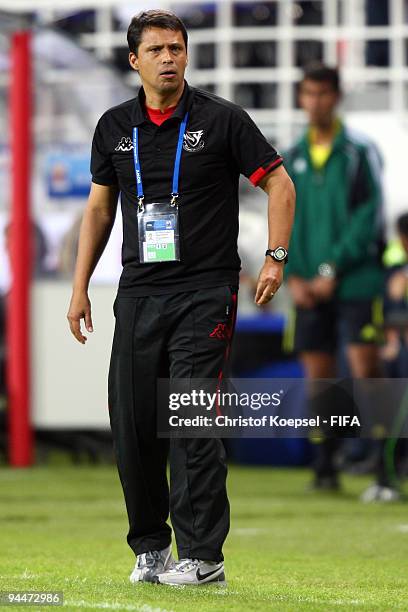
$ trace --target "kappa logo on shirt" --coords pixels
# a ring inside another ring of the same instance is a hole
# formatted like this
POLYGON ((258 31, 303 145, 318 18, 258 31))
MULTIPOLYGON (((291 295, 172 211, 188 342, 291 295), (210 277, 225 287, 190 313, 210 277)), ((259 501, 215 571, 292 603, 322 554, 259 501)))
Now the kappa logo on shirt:
POLYGON ((130 137, 122 137, 119 142, 114 151, 118 151, 127 152, 133 149, 133 145, 132 140, 130 137))
POLYGON ((203 134, 204 130, 193 131, 188 131, 184 134, 183 143, 183 147, 185 151, 191 152, 195 152, 203 149, 205 143, 202 139, 203 134))

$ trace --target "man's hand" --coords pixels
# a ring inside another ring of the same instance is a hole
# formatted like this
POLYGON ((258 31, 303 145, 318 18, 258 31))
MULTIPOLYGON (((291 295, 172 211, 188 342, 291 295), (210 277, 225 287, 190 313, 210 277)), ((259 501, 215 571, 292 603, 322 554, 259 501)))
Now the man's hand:
POLYGON ((87 292, 85 291, 79 293, 73 292, 67 316, 71 332, 80 343, 85 344, 88 338, 82 335, 80 323, 81 319, 85 319, 85 326, 88 332, 93 332, 93 327, 91 315, 91 304, 87 292))
MULTIPOLYGON (((265 175, 258 184, 268 195, 268 248, 275 248, 279 245, 287 249, 288 247, 295 209, 295 192, 293 183, 284 167, 281 165, 265 175)), ((254 302, 259 306, 266 304, 270 301, 281 285, 283 280, 283 262, 277 262, 268 255, 258 277, 257 288, 254 302)))
POLYGON ((392 300, 396 301, 400 301, 406 297, 408 284, 408 279, 406 273, 400 270, 392 274, 388 282, 387 289, 388 293, 392 300))
POLYGON ((312 291, 311 282, 307 281, 300 277, 295 276, 291 276, 288 280, 287 284, 293 300, 296 306, 303 308, 312 308, 316 302, 315 297, 312 291))
POLYGON ((325 302, 329 301, 333 296, 336 286, 337 282, 335 278, 328 278, 320 276, 315 276, 310 282, 310 288, 312 293, 316 300, 316 301, 325 302))
POLYGON ((261 270, 258 279, 255 299, 255 303, 259 306, 266 304, 271 300, 281 285, 283 280, 283 262, 275 262, 268 257, 270 261, 266 261, 261 270))

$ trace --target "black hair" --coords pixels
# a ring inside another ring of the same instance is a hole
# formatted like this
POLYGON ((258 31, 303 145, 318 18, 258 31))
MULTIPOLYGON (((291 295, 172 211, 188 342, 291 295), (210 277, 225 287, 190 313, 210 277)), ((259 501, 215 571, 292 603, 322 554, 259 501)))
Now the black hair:
POLYGON ((406 236, 408 236, 408 213, 405 213, 398 217, 397 222, 397 229, 399 234, 406 236))
POLYGON ((339 72, 337 68, 330 67, 325 65, 321 63, 313 63, 305 68, 303 74, 302 83, 307 80, 323 83, 329 83, 332 87, 333 90, 337 93, 341 93, 341 89, 339 72))
POLYGON ((144 11, 133 17, 127 31, 127 39, 129 50, 137 55, 143 32, 146 29, 155 27, 156 28, 169 29, 175 31, 181 31, 184 41, 187 50, 188 35, 186 28, 182 20, 173 13, 169 11, 160 9, 154 9, 152 10, 144 11))

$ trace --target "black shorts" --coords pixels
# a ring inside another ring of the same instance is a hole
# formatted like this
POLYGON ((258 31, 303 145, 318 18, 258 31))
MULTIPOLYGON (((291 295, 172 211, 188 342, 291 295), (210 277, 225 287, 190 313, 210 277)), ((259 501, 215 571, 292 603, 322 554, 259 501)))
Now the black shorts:
POLYGON ((340 341, 346 344, 375 344, 381 340, 382 315, 382 298, 376 298, 372 300, 360 300, 334 301, 322 303, 311 309, 297 308, 294 313, 295 321, 291 323, 294 334, 293 349, 298 352, 307 351, 318 351, 331 352, 335 351, 340 341))

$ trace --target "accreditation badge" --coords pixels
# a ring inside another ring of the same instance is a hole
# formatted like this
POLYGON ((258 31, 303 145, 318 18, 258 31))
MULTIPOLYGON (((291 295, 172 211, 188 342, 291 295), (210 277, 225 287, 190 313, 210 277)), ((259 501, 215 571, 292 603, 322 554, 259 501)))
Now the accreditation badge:
POLYGON ((144 204, 137 214, 138 220, 139 254, 140 263, 154 263, 174 261, 180 261, 179 219, 178 206, 170 203, 151 203, 149 204, 144 204))

